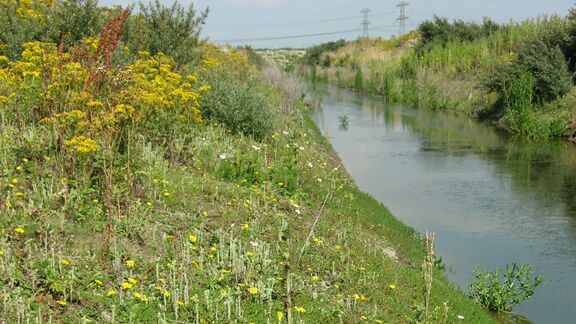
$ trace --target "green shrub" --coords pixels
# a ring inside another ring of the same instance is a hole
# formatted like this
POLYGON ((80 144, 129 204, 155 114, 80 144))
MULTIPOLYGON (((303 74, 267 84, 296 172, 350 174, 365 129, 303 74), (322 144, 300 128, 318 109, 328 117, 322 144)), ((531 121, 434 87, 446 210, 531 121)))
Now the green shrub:
POLYGON ((262 88, 262 84, 254 80, 249 80, 242 82, 234 78, 227 78, 218 74, 211 74, 207 80, 211 86, 211 90, 207 91, 205 95, 202 99, 201 106, 202 115, 206 118, 220 123, 224 125, 233 132, 241 133, 260 139, 272 133, 276 125, 276 111, 270 106, 269 101, 266 97, 266 91, 262 88))
POLYGON ((427 20, 423 22, 418 26, 418 30, 421 36, 420 42, 417 48, 418 52, 428 48, 433 44, 447 45, 450 42, 472 42, 481 38, 493 35, 502 27, 493 21, 487 18, 484 19, 483 24, 481 24, 470 22, 465 22, 461 20, 456 20, 452 23, 449 22, 447 18, 435 16, 433 20, 427 20))
POLYGON ((506 273, 501 277, 499 268, 492 272, 486 272, 480 269, 474 270, 474 278, 469 284, 469 296, 476 302, 492 312, 510 311, 513 306, 533 296, 535 290, 542 282, 542 277, 538 276, 532 278, 532 270, 530 265, 526 264, 520 267, 515 263, 506 266, 506 273))
POLYGON ((314 46, 308 49, 302 60, 303 63, 309 65, 316 65, 320 64, 322 58, 322 54, 326 52, 334 51, 346 45, 346 41, 342 39, 341 40, 329 42, 314 46))
POLYGON ((171 57, 180 65, 194 62, 199 56, 195 50, 199 42, 200 27, 204 22, 208 14, 208 10, 198 13, 194 8, 193 3, 186 9, 176 1, 169 7, 161 4, 159 0, 156 0, 148 4, 140 3, 140 14, 132 16, 125 25, 125 31, 123 34, 123 40, 134 53, 141 51, 146 51, 152 54, 163 53, 171 57))
POLYGON ((533 91, 534 93, 534 99, 538 102, 547 102, 558 98, 566 94, 572 88, 572 76, 569 71, 565 58, 559 46, 554 47, 550 46, 540 39, 534 39, 527 42, 520 47, 516 61, 516 64, 522 66, 534 76, 535 82, 533 91))

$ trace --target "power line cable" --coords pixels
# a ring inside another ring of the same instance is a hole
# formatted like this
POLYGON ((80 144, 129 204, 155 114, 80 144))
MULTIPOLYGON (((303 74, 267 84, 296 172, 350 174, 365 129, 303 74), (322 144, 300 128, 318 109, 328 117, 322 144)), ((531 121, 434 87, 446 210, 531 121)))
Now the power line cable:
POLYGON ((334 22, 355 20, 362 17, 361 15, 354 15, 356 16, 351 16, 335 18, 330 18, 315 20, 305 21, 283 22, 271 22, 248 24, 238 24, 218 25, 214 25, 206 24, 205 27, 216 28, 233 28, 235 29, 243 27, 250 27, 259 28, 267 26, 284 26, 303 25, 316 24, 330 22, 334 22))
MULTIPOLYGON (((282 36, 269 37, 255 38, 234 39, 218 40, 213 40, 213 42, 222 43, 252 42, 257 41, 283 40, 288 39, 306 38, 311 37, 332 35, 341 34, 345 34, 357 32, 364 31, 363 27, 362 29, 355 29, 332 32, 317 33, 296 35, 282 36)), ((384 27, 373 27, 367 29, 371 30, 391 30, 391 27, 386 26, 384 27)))

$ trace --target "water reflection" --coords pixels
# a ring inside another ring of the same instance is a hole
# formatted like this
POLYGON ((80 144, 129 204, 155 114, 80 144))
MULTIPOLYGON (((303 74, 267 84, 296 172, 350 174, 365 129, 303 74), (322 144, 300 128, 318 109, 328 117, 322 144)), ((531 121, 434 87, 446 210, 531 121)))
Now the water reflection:
POLYGON ((330 140, 359 186, 381 200, 400 218, 420 231, 433 230, 438 234, 437 246, 447 266, 449 277, 465 288, 474 266, 480 264, 487 268, 502 266, 511 261, 530 261, 538 272, 544 273, 546 282, 536 293, 534 299, 518 306, 515 310, 536 322, 551 323, 567 323, 576 318, 576 282, 572 279, 576 265, 576 149, 570 144, 562 142, 530 143, 509 137, 488 126, 455 114, 403 108, 398 105, 387 106, 359 95, 328 87, 322 101, 322 108, 315 112, 314 117, 321 130, 330 136, 330 140), (345 132, 338 130, 338 118, 341 114, 349 117, 349 129, 345 132))

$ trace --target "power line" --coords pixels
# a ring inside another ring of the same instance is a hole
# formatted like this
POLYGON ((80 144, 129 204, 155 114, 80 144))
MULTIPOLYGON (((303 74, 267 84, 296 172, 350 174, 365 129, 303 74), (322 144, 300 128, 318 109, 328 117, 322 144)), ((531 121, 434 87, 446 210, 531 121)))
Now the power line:
MULTIPOLYGON (((262 41, 277 40, 292 39, 312 37, 321 36, 331 35, 352 33, 356 32, 363 31, 363 29, 353 29, 349 30, 345 30, 341 31, 320 33, 308 34, 297 35, 283 36, 270 37, 256 38, 234 39, 220 40, 213 40, 213 42, 222 43, 230 43, 245 42, 262 41)), ((372 27, 368 30, 390 30, 391 28, 395 28, 395 26, 385 26, 381 27, 372 27)))
POLYGON ((307 25, 323 23, 332 22, 346 21, 355 20, 362 17, 359 15, 354 15, 356 16, 351 16, 331 18, 322 19, 305 21, 281 22, 270 22, 247 24, 233 24, 217 25, 213 25, 207 24, 206 27, 214 28, 218 29, 219 28, 232 28, 238 30, 238 28, 247 27, 261 28, 267 26, 282 26, 307 25))
POLYGON ((298 35, 284 36, 271 37, 257 38, 233 39, 225 40, 214 40, 214 42, 224 43, 243 42, 261 41, 276 40, 291 39, 311 37, 320 36, 343 34, 357 32, 364 30, 362 29, 351 29, 353 30, 348 30, 332 32, 319 33, 309 34, 298 35))

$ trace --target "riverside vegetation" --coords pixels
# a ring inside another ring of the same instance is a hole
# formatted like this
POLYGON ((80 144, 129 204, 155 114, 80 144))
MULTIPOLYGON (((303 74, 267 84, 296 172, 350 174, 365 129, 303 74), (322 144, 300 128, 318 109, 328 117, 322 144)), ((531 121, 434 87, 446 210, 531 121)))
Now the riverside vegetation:
POLYGON ((157 2, 141 6, 137 14, 128 9, 99 7, 95 1, 0 1, 0 246, 0 320, 11 323, 78 322, 197 323, 220 322, 270 323, 385 322, 493 322, 490 316, 449 283, 435 261, 432 243, 394 218, 380 203, 356 189, 305 112, 299 81, 273 69, 256 70, 246 49, 218 48, 199 39, 200 27, 207 14, 176 4, 166 7, 157 2))
POLYGON ((315 81, 328 82, 374 95, 388 102, 402 102, 411 106, 463 111, 480 119, 492 122, 504 129, 525 138, 537 139, 561 137, 574 140, 576 136, 576 92, 573 84, 576 54, 576 11, 571 11, 566 17, 554 16, 544 16, 519 23, 498 24, 486 17, 482 23, 469 23, 458 20, 452 22, 440 17, 421 23, 417 29, 401 36, 386 40, 378 38, 367 39, 363 38, 350 42, 339 41, 323 44, 310 49, 302 61, 299 71, 315 81))

